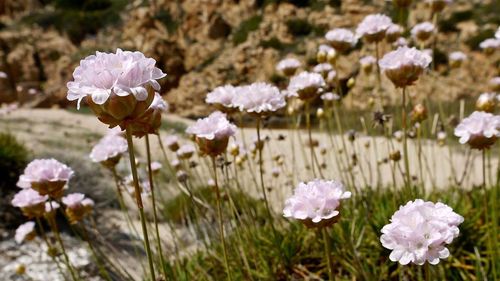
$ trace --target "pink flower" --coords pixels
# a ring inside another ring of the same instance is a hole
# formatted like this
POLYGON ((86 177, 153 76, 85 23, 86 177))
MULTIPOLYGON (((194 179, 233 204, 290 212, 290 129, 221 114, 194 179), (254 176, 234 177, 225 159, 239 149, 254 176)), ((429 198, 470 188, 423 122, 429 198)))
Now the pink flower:
POLYGON ((434 33, 435 29, 435 25, 429 22, 423 22, 414 26, 411 31, 412 36, 416 39, 423 41, 427 40, 434 33))
POLYGON ((128 150, 128 145, 126 139, 120 136, 116 135, 107 135, 100 140, 93 148, 89 156, 93 162, 98 163, 113 159, 118 158, 124 153, 128 150))
POLYGON ((228 108, 234 108, 237 106, 233 103, 234 97, 238 94, 239 88, 228 84, 228 85, 221 86, 217 87, 206 96, 205 102, 209 104, 214 104, 222 106, 228 108))
POLYGON ((326 40, 330 43, 335 50, 339 52, 344 52, 351 48, 351 47, 355 46, 358 40, 354 33, 351 31, 347 29, 343 28, 337 28, 327 32, 325 36, 326 40))
POLYGON ((287 90, 295 96, 297 96, 302 99, 309 99, 315 97, 319 92, 320 88, 326 85, 324 79, 320 74, 307 72, 304 71, 293 77, 291 79, 287 90))
POLYGON ((34 184, 56 182, 62 182, 67 183, 74 173, 73 170, 64 164, 54 159, 36 159, 29 163, 20 177, 17 186, 21 188, 31 188, 34 184))
POLYGON ((24 241, 33 239, 36 233, 35 232, 35 223, 32 221, 30 221, 23 224, 22 224, 16 229, 15 238, 16 243, 20 244, 24 241))
POLYGON ((226 115, 218 111, 211 113, 208 117, 202 119, 198 119, 196 123, 190 126, 186 129, 186 133, 194 135, 199 138, 204 138, 210 140, 227 138, 234 135, 237 129, 235 125, 232 124, 227 120, 226 115))
POLYGON ((94 55, 89 56, 80 61, 80 65, 74 70, 73 75, 74 81, 68 83, 68 100, 78 100, 78 109, 82 99, 87 96, 91 96, 94 103, 101 105, 105 103, 112 93, 121 96, 133 95, 139 101, 144 101, 148 96, 146 86, 151 85, 155 90, 159 90, 160 86, 156 80, 160 79, 166 76, 159 68, 155 67, 156 60, 150 58, 146 58, 141 52, 122 51, 121 49, 117 49, 116 53, 106 53, 98 52, 94 55))
POLYGON ((381 14, 375 14, 366 16, 363 20, 358 26, 356 30, 357 37, 363 37, 369 42, 376 42, 380 41, 384 38, 386 30, 392 25, 392 20, 388 16, 381 14))
POLYGON ((286 105, 285 97, 283 93, 276 87, 270 84, 261 82, 256 82, 241 88, 241 92, 238 94, 234 100, 234 104, 238 106, 241 111, 245 111, 249 113, 259 114, 263 114, 276 111, 282 108, 286 105))
POLYGON ((41 195, 36 191, 30 188, 26 188, 24 189, 23 189, 17 193, 15 195, 11 202, 14 207, 24 208, 29 207, 35 206, 44 203, 48 200, 48 196, 47 195, 43 196, 41 195))
POLYGON ((411 263, 422 265, 427 262, 433 265, 438 264, 440 260, 446 258, 450 255, 449 251, 445 246, 453 241, 459 234, 458 225, 464 221, 463 217, 455 213, 452 208, 442 203, 427 202, 420 199, 408 202, 405 206, 401 206, 399 210, 395 212, 391 219, 391 223, 383 227, 381 231, 383 233, 380 239, 383 246, 392 251, 389 257, 391 261, 398 262, 403 265, 411 263))
POLYGON ((290 76, 294 74, 297 69, 301 66, 301 62, 298 60, 294 58, 288 58, 281 60, 276 66, 276 70, 280 72, 281 72, 287 76, 290 76))
POLYGON ((462 120, 462 122, 455 128, 454 132, 455 136, 460 137, 459 142, 462 144, 469 144, 473 148, 478 149, 482 149, 490 147, 500 135, 500 116, 496 116, 490 113, 479 111, 475 111, 468 117, 462 120))
POLYGON ((293 195, 286 200, 283 212, 284 216, 288 218, 294 218, 303 221, 309 221, 313 223, 311 226, 318 224, 323 221, 329 222, 333 218, 339 215, 339 208, 342 200, 346 199, 351 197, 351 192, 345 191, 343 184, 337 181, 315 180, 305 183, 301 182, 295 190, 293 195))
POLYGON ((394 84, 398 87, 405 87, 413 84, 419 77, 423 73, 424 69, 428 67, 432 60, 430 56, 414 48, 400 47, 396 50, 388 53, 378 62, 381 69, 394 84))
POLYGON ((69 208, 74 208, 82 205, 83 200, 85 199, 85 195, 81 193, 74 193, 70 194, 67 194, 69 195, 63 197, 62 200, 63 204, 64 204, 69 208))

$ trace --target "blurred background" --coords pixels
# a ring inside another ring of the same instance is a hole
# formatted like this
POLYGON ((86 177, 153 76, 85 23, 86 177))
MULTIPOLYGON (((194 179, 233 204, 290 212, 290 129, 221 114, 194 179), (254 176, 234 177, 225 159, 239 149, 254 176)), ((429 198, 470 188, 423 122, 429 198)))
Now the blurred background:
MULTIPOLYGON (((315 58, 318 45, 322 43, 324 34, 330 29, 336 27, 354 28, 368 14, 381 12, 391 16, 396 23, 399 16, 391 1, 331 0, 161 0, 138 1, 116 0, 0 0, 0 70, 5 73, 0 80, 0 104, 18 101, 24 107, 64 107, 68 105, 65 84, 71 79, 72 71, 82 58, 99 51, 113 51, 117 48, 140 51, 157 60, 157 65, 169 75, 162 81, 162 93, 171 105, 171 112, 188 117, 198 117, 210 111, 204 103, 206 93, 217 86, 227 83, 237 84, 258 81, 269 81, 279 84, 285 80, 276 73, 275 63, 290 54, 311 66, 316 64, 315 58)), ((434 79, 426 79, 416 87, 414 95, 431 95, 433 99, 455 100, 476 96, 487 89, 487 82, 495 73, 494 61, 477 50, 480 42, 487 38, 491 38, 500 22, 500 0, 459 0, 445 9, 438 22, 440 32, 434 58, 440 75, 439 84, 433 83, 434 79), (459 70, 450 71, 447 64, 448 53, 460 50, 469 56, 469 62, 459 70)), ((340 77, 347 77, 356 71, 358 59, 367 51, 360 42, 354 50, 340 60, 340 77)), ((430 14, 423 1, 415 1, 407 18, 408 28, 419 22, 430 20, 430 14)), ((373 83, 357 83, 351 91, 352 96, 362 96, 373 83)), ((367 105, 364 99, 355 98, 345 106, 363 109, 367 105)), ((383 52, 387 52, 392 46, 383 46, 383 52)))

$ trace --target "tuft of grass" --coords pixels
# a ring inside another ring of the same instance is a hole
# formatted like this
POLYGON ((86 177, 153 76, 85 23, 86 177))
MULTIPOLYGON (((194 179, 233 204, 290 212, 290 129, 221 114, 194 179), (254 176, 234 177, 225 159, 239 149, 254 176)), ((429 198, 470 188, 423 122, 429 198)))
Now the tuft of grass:
POLYGON ((238 45, 246 41, 247 38, 249 33, 253 31, 257 30, 262 20, 262 16, 258 15, 249 18, 240 23, 240 24, 236 30, 234 31, 232 40, 234 45, 238 45))

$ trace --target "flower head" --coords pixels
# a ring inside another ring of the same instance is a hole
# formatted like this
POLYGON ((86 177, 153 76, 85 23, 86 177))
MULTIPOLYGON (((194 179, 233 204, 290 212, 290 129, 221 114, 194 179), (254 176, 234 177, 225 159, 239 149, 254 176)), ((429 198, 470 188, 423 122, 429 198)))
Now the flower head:
POLYGON ((359 61, 360 64, 363 70, 368 73, 371 72, 372 69, 376 62, 377 62, 375 57, 371 56, 363 56, 359 61))
POLYGON ((494 93, 482 93, 478 98, 476 102, 476 109, 479 111, 490 112, 490 113, 494 111, 496 104, 496 94, 494 93))
POLYGON ((456 68, 461 66, 462 62, 466 60, 467 59, 467 55, 465 53, 458 51, 456 51, 449 54, 449 59, 451 67, 452 67, 456 68))
POLYGON ((117 163, 122 154, 128 150, 128 145, 126 139, 118 135, 107 135, 100 140, 93 148, 89 156, 93 162, 106 164, 104 165, 111 164, 113 168, 117 163))
POLYGON ((493 78, 489 80, 489 83, 493 90, 496 91, 500 91, 500 76, 496 76, 498 77, 493 77, 493 78))
POLYGON ((238 93, 239 87, 235 87, 229 84, 227 85, 217 87, 207 94, 205 101, 207 103, 216 105, 219 109, 223 110, 227 110, 237 108, 233 101, 235 97, 238 93))
POLYGON ((241 111, 245 111, 249 113, 258 114, 264 114, 276 111, 282 108, 286 105, 285 97, 283 93, 276 87, 270 84, 261 82, 256 82, 241 88, 241 93, 235 98, 234 102, 236 106, 238 106, 241 111))
POLYGON ((176 151, 179 149, 179 138, 175 135, 170 135, 166 137, 165 138, 164 140, 166 145, 170 150, 175 152, 176 151))
POLYGON ((66 212, 69 220, 71 224, 75 224, 80 221, 88 214, 91 212, 94 206, 94 202, 91 198, 86 198, 84 194, 80 193, 72 193, 62 198, 62 202, 66 207, 66 212))
POLYGON ((389 43, 393 43, 400 38, 400 37, 404 30, 403 29, 400 25, 392 23, 387 29, 385 33, 386 39, 389 43))
POLYGON ((392 251, 389 257, 391 261, 398 262, 403 265, 411 263, 422 265, 427 262, 433 265, 438 264, 440 260, 448 257, 450 253, 446 246, 452 242, 459 234, 458 225, 463 222, 463 217, 457 214, 448 206, 440 202, 436 203, 416 199, 399 208, 391 218, 391 223, 384 226, 381 231, 382 233, 380 240, 383 246, 392 251))
POLYGON ((388 16, 381 14, 373 14, 365 17, 361 23, 357 26, 356 32, 357 36, 365 38, 369 43, 373 42, 377 42, 381 41, 384 37, 387 29, 392 25, 392 20, 388 16))
POLYGON ((288 88, 289 92, 303 100, 306 100, 314 97, 318 94, 321 87, 325 86, 325 82, 323 78, 320 74, 307 72, 304 71, 297 75, 291 78, 288 88))
POLYGON ((300 61, 294 58, 288 58, 281 60, 276 66, 276 70, 282 73, 286 76, 292 76, 301 65, 300 61))
POLYGON ((416 39, 421 41, 425 41, 430 38, 430 36, 434 33, 435 29, 435 25, 429 22, 423 22, 416 25, 411 29, 411 33, 412 37, 416 39))
POLYGON ((15 238, 16 243, 20 244, 24 241, 27 240, 27 241, 32 240, 35 236, 36 235, 35 230, 35 223, 32 221, 30 221, 23 224, 22 224, 16 229, 15 238))
POLYGON ((44 195, 48 194, 56 198, 60 197, 62 189, 64 186, 74 174, 73 170, 64 164, 54 159, 36 159, 29 163, 20 177, 17 186, 21 188, 33 188, 41 194, 44 195))
POLYGON ((25 188, 15 194, 15 195, 11 202, 14 207, 20 208, 25 216, 30 217, 38 217, 43 215, 45 207, 45 201, 49 199, 47 195, 42 196, 36 191, 30 188, 25 188))
POLYGON ((484 50, 486 54, 492 54, 495 50, 500 49, 500 39, 496 38, 490 38, 483 41, 479 44, 479 47, 484 50))
POLYGON ((320 63, 313 67, 313 72, 318 73, 323 75, 327 73, 333 69, 332 65, 328 63, 320 63))
POLYGON ((353 47, 357 43, 358 39, 357 38, 353 32, 347 29, 343 28, 337 28, 327 32, 325 36, 326 39, 331 45, 335 50, 342 53, 353 47))
POLYGON ((351 192, 345 191, 343 185, 337 181, 314 180, 306 183, 302 182, 301 181, 295 190, 293 195, 286 200, 283 212, 284 216, 288 218, 294 218, 303 221, 308 226, 325 226, 334 222, 335 217, 339 216, 339 208, 342 200, 345 199, 350 198, 351 192))
POLYGON ((191 158, 196 151, 196 148, 191 144, 184 144, 178 149, 176 153, 180 160, 181 159, 187 159, 191 158))
POLYGON ((381 69, 394 84, 398 87, 403 87, 411 85, 417 80, 422 73, 424 69, 428 67, 432 60, 430 56, 414 48, 400 47, 398 49, 387 54, 378 62, 381 69))
POLYGON ((462 120, 462 122, 455 128, 454 132, 455 136, 460 137, 459 142, 462 144, 469 144, 472 148, 479 149, 484 149, 490 147, 500 135, 500 116, 496 116, 490 113, 479 111, 475 111, 468 117, 462 120))
POLYGON ((151 58, 147 58, 140 52, 121 51, 121 49, 117 49, 116 53, 108 53, 98 52, 94 55, 89 56, 80 61, 80 65, 74 70, 73 75, 74 81, 68 82, 68 100, 78 100, 78 108, 81 100, 87 96, 91 96, 93 102, 99 105, 103 104, 108 100, 112 93, 121 96, 133 95, 139 101, 144 101, 148 97, 146 86, 151 85, 155 90, 159 90, 160 86, 156 80, 161 79, 167 75, 155 66, 156 61, 151 58))
POLYGON ((340 100, 340 96, 337 94, 330 92, 328 92, 323 94, 319 97, 324 101, 336 101, 340 100))
POLYGON ((196 123, 187 128, 186 133, 194 135, 202 153, 212 156, 218 155, 226 150, 229 138, 236 133, 236 126, 231 123, 227 120, 226 115, 218 111, 211 113, 208 117, 202 119, 198 119, 196 123))

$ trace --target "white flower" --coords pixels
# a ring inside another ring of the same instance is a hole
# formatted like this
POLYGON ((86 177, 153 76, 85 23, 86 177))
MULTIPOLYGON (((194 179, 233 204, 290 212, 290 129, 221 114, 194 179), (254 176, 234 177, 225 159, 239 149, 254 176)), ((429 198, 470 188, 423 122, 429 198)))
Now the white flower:
POLYGON ((423 22, 414 26, 411 30, 411 34, 413 38, 418 39, 423 41, 427 40, 430 36, 435 30, 435 25, 429 22, 423 22))
POLYGON ((367 66, 372 65, 376 63, 376 58, 372 56, 366 56, 362 57, 359 61, 360 65, 363 66, 367 66))
POLYGON ((491 146, 500 135, 499 128, 500 130, 500 116, 496 116, 490 113, 479 111, 475 111, 468 117, 462 120, 460 124, 455 128, 454 132, 455 136, 460 137, 459 142, 462 144, 469 144, 473 148, 482 149, 491 146))
POLYGON ((276 66, 276 70, 281 72, 285 72, 290 69, 291 69, 295 70, 301 66, 301 62, 298 60, 294 58, 285 58, 287 59, 282 59, 276 66))
POLYGON ((499 39, 500 41, 500 28, 499 26, 495 34, 495 38, 499 39))
POLYGON ((351 192, 344 191, 344 186, 338 181, 315 180, 305 183, 301 182, 295 190, 293 195, 286 200, 284 209, 283 211, 284 217, 302 220, 310 220, 314 223, 318 223, 322 221, 331 219, 339 214, 340 200, 346 199, 351 197, 351 192))
POLYGON ((327 75, 326 80, 326 81, 330 83, 334 82, 336 78, 337 74, 335 70, 330 71, 327 75))
POLYGON ((438 264, 440 260, 448 257, 450 253, 445 246, 453 241, 459 234, 458 225, 463 222, 463 217, 457 214, 448 206, 440 202, 436 203, 416 199, 399 208, 391 218, 391 223, 384 226, 381 231, 382 233, 380 240, 383 246, 392 251, 389 257, 391 261, 398 262, 403 265, 411 263, 422 265, 427 262, 433 265, 438 264))
POLYGON ((331 93, 333 92, 328 92, 323 94, 319 97, 323 100, 326 101, 335 101, 340 100, 340 96, 337 94, 331 93))
POLYGON ((500 47, 500 39, 494 38, 490 38, 481 42, 479 46, 481 49, 485 49, 485 50, 489 49, 493 50, 495 49, 499 49, 500 47))
POLYGON ((74 208, 82 205, 83 200, 85 199, 85 195, 81 193, 71 193, 73 194, 69 194, 66 196, 62 197, 62 202, 69 208, 74 208))
POLYGON ((127 96, 131 94, 138 100, 142 101, 146 99, 148 95, 145 87, 150 84, 155 90, 159 90, 160 86, 156 80, 161 79, 167 75, 155 66, 156 61, 151 58, 147 58, 140 52, 121 51, 121 49, 117 49, 116 53, 108 53, 98 52, 94 55, 89 56, 80 61, 80 65, 74 70, 73 75, 74 81, 67 82, 68 91, 67 100, 78 100, 78 108, 82 99, 89 95, 91 96, 94 103, 101 105, 105 103, 112 93, 121 96, 127 96))
POLYGON ((356 30, 356 34, 360 37, 364 37, 368 39, 372 36, 379 36, 376 41, 383 39, 386 31, 392 24, 392 20, 388 16, 381 14, 375 14, 366 16, 358 26, 356 30))
POLYGON ((455 52, 450 53, 449 58, 450 61, 463 61, 467 59, 467 57, 464 53, 459 51, 455 51, 455 52))
POLYGON ((54 159, 36 159, 29 163, 25 169, 23 174, 20 177, 17 186, 21 188, 31 188, 33 183, 67 182, 74 174, 73 170, 64 164, 54 159))
POLYGON ((89 156, 93 162, 99 163, 119 156, 124 153, 128 150, 128 145, 126 139, 118 135, 111 134, 104 137, 93 147, 91 152, 89 156))
POLYGON ((408 41, 403 37, 399 37, 393 44, 394 46, 399 47, 408 46, 408 41))
POLYGON ((223 106, 228 108, 232 108, 236 107, 233 101, 239 89, 239 87, 235 87, 231 85, 226 85, 217 87, 207 94, 207 98, 206 96, 205 102, 209 104, 219 104, 223 106))
POLYGON ((333 68, 331 64, 327 63, 320 63, 322 64, 318 64, 313 68, 313 72, 318 73, 325 73, 331 71, 333 68))
POLYGON ((154 172, 158 171, 162 168, 162 164, 161 163, 157 161, 153 161, 151 164, 151 170, 154 172))
POLYGON ((276 111, 282 108, 286 105, 285 96, 278 88, 270 84, 261 82, 257 82, 246 86, 243 86, 239 95, 235 98, 234 103, 238 106, 241 111, 245 111, 250 113, 254 113, 258 114, 272 112, 276 111))
POLYGON ((48 196, 46 195, 42 196, 36 191, 30 188, 25 188, 15 194, 11 202, 14 207, 23 208, 27 208, 41 204, 48 200, 48 196))
POLYGON ((354 46, 357 42, 358 40, 354 33, 351 31, 347 29, 343 28, 337 28, 327 32, 325 36, 326 40, 339 52, 343 52, 354 46))
POLYGON ((320 44, 318 48, 318 52, 324 52, 322 53, 327 54, 331 52, 335 52, 335 50, 330 46, 324 44, 320 44))
POLYGON ((50 201, 52 202, 46 202, 45 205, 45 211, 46 213, 50 213, 56 210, 60 207, 60 204, 55 201, 50 201))
POLYGON ((489 81, 490 86, 496 91, 500 91, 500 76, 496 76, 498 77, 494 77, 491 79, 489 81))
POLYGON ((8 78, 8 76, 5 72, 1 71, 0 72, 0 79, 4 79, 8 78))
POLYGON ((326 85, 324 79, 320 74, 307 72, 304 71, 293 77, 291 79, 287 90, 295 96, 304 97, 305 99, 313 97, 317 94, 320 88, 326 85))
POLYGON ((16 229, 15 238, 16 243, 21 244, 25 239, 29 239, 30 237, 31 236, 35 234, 35 223, 31 221, 30 221, 23 224, 22 224, 16 229))
POLYGON ((180 147, 177 151, 177 156, 181 159, 188 159, 195 153, 196 149, 194 145, 190 144, 185 144, 181 146, 180 147))
POLYGON ((378 62, 381 69, 394 84, 398 87, 404 87, 413 84, 418 78, 424 69, 428 67, 432 60, 430 56, 421 51, 420 51, 415 48, 400 47, 396 50, 388 53, 378 62))
POLYGON ((226 115, 218 111, 211 113, 208 117, 202 119, 198 119, 196 123, 190 126, 186 129, 186 133, 196 135, 197 138, 203 138, 209 140, 214 140, 227 138, 234 135, 236 131, 236 126, 232 124, 227 120, 226 115))
POLYGON ((395 36, 399 37, 401 33, 403 33, 404 30, 403 29, 400 25, 392 23, 387 29, 386 32, 387 37, 388 36, 395 36))

